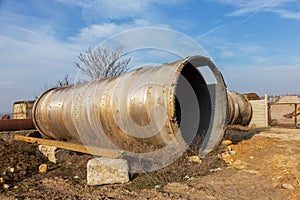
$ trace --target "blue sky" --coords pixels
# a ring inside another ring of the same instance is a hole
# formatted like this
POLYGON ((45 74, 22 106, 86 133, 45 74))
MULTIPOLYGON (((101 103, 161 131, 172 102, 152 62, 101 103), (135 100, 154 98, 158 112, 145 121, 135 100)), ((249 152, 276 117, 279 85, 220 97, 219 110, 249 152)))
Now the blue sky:
POLYGON ((296 0, 174 0, 165 1, 153 0, 109 0, 98 1, 86 0, 0 0, 0 70, 0 112, 12 110, 13 101, 33 99, 35 96, 39 96, 46 84, 50 85, 63 78, 66 73, 74 81, 77 71, 73 64, 78 61, 77 56, 80 52, 84 52, 89 46, 93 46, 118 33, 135 28, 152 27, 162 27, 175 30, 195 40, 206 49, 224 75, 228 89, 243 92, 241 93, 256 92, 261 95, 265 93, 274 94, 300 93, 300 1, 296 0))

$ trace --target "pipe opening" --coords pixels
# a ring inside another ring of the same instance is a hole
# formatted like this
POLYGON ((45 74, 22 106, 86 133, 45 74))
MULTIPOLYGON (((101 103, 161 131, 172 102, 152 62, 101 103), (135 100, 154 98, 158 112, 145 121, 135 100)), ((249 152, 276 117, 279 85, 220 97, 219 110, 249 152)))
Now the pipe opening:
POLYGON ((139 172, 152 171, 172 163, 187 150, 188 144, 191 148, 193 153, 199 152, 199 156, 204 157, 222 140, 227 107, 226 88, 222 75, 210 59, 200 56, 194 56, 171 63, 154 67, 144 67, 111 79, 98 80, 88 83, 79 84, 71 87, 57 88, 43 93, 35 103, 33 109, 33 119, 36 127, 44 137, 82 144, 87 147, 92 146, 107 149, 116 149, 124 151, 127 157, 131 157, 130 165, 131 171, 139 172))
POLYGON ((176 87, 175 92, 175 111, 177 123, 183 137, 186 143, 197 150, 199 149, 205 137, 208 130, 211 118, 211 101, 209 92, 208 87, 206 83, 204 78, 194 65, 187 63, 183 68, 179 76, 176 87))

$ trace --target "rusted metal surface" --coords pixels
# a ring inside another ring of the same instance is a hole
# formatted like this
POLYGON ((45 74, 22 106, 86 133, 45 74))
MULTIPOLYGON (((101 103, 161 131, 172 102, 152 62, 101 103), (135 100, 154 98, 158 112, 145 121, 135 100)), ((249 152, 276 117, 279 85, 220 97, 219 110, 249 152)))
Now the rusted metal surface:
POLYGON ((237 92, 231 91, 227 91, 228 99, 228 120, 227 124, 230 125, 239 125, 246 126, 250 123, 252 115, 252 109, 251 105, 247 99, 241 94, 237 92))
POLYGON ((103 149, 95 147, 90 147, 67 142, 52 140, 30 137, 18 135, 14 135, 14 140, 22 141, 30 143, 34 143, 42 145, 52 146, 78 152, 90 154, 98 156, 100 156, 112 158, 118 158, 122 157, 123 153, 122 151, 113 150, 109 149, 103 149))
POLYGON ((9 119, 5 120, 0 120, 0 131, 9 131, 26 130, 35 129, 35 127, 32 119, 9 119))
POLYGON ((221 74, 210 59, 200 56, 194 56, 168 64, 152 67, 143 67, 126 73, 117 77, 98 80, 73 86, 52 89, 41 95, 34 105, 33 112, 33 118, 36 127, 44 137, 69 141, 86 145, 107 148, 111 148, 112 144, 125 151, 143 153, 154 151, 171 143, 184 143, 196 146, 202 156, 208 153, 219 143, 223 136, 227 105, 226 96, 226 87, 221 74), (200 69, 208 66, 217 81, 211 83, 206 81, 200 69), (187 80, 194 94, 194 99, 188 94, 184 85, 187 80), (190 133, 195 132, 195 138, 190 133))

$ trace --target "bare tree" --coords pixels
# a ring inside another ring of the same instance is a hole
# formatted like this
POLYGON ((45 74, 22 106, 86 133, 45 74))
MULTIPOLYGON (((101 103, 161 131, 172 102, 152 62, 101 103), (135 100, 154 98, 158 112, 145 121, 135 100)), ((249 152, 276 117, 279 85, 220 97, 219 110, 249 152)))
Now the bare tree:
POLYGON ((70 82, 69 76, 67 73, 62 80, 58 80, 56 86, 54 87, 61 87, 65 86, 72 85, 70 82))
MULTIPOLYGON (((63 79, 57 81, 56 84, 45 84, 43 88, 41 90, 44 92, 52 88, 61 87, 71 85, 74 85, 72 84, 71 84, 70 79, 68 74, 66 74, 63 78, 63 79)), ((38 98, 38 96, 35 96, 35 98, 38 98)))
POLYGON ((101 78, 110 77, 116 76, 121 74, 126 71, 129 61, 130 63, 130 58, 120 59, 124 55, 123 48, 124 47, 120 47, 114 50, 110 49, 109 47, 103 48, 97 47, 99 48, 93 49, 89 47, 85 54, 80 53, 78 57, 80 61, 80 63, 75 63, 76 68, 77 68, 92 79, 93 80, 101 78))

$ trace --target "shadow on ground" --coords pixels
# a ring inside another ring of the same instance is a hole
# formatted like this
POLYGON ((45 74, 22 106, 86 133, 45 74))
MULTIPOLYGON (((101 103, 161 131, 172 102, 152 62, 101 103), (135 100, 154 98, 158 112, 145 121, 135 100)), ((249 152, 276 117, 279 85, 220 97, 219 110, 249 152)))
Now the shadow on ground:
POLYGON ((255 129, 237 128, 228 127, 225 131, 224 136, 224 140, 231 140, 233 144, 237 144, 237 143, 242 141, 244 140, 248 140, 252 138, 255 135, 260 133, 260 131, 255 129))

